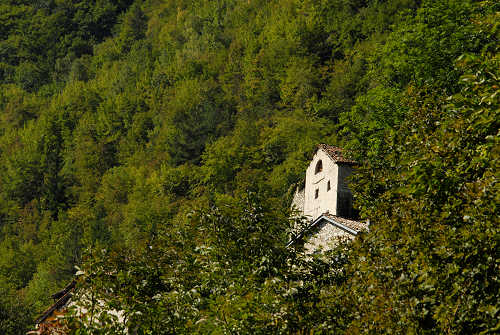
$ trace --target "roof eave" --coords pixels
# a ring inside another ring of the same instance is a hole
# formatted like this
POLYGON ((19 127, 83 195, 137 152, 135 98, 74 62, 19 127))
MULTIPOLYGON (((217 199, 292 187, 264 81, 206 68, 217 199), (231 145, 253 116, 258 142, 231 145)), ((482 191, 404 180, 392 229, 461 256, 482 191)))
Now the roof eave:
POLYGON ((329 145, 322 143, 318 144, 316 149, 314 152, 313 156, 316 155, 319 150, 322 150, 334 163, 339 164, 356 165, 359 163, 357 162, 343 157, 343 153, 345 150, 339 147, 335 147, 338 148, 341 152, 342 160, 340 160, 332 156, 325 147, 329 145))
POLYGON ((335 220, 324 215, 321 215, 319 219, 323 218, 341 229, 353 235, 357 235, 359 232, 336 221, 335 220))
POLYGON ((344 224, 340 223, 329 217, 323 214, 315 220, 308 226, 303 230, 294 238, 293 238, 287 243, 286 247, 289 247, 304 236, 306 232, 313 228, 323 219, 324 219, 341 229, 355 236, 358 235, 359 231, 357 231, 344 225, 344 224))

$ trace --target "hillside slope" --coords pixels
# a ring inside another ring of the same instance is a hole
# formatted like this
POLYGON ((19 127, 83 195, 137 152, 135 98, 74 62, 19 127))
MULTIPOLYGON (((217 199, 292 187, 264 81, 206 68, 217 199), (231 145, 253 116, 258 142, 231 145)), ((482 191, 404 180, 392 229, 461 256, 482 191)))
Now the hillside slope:
MULTIPOLYGON (((417 0, 372 1, 350 0, 222 0, 114 1, 62 1, 8 1, 0 5, 0 207, 0 328, 4 334, 23 334, 37 314, 51 302, 48 294, 66 285, 80 265, 87 275, 80 285, 104 295, 115 289, 109 303, 130 312, 129 325, 145 333, 381 333, 492 333, 499 330, 498 223, 499 99, 499 6, 495 1, 417 0), (288 209, 295 185, 300 182, 316 143, 328 143, 347 147, 361 165, 351 184, 360 216, 373 222, 369 234, 321 259, 305 260, 300 251, 284 248, 291 223, 288 209)), ((110 334, 114 322, 105 320, 102 332, 110 334)))

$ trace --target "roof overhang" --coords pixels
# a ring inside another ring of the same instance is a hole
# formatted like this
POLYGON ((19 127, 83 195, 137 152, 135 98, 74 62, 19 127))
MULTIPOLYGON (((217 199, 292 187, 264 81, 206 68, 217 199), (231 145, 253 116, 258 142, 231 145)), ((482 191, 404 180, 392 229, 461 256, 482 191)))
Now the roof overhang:
POLYGON ((346 150, 342 148, 333 146, 326 144, 322 143, 317 145, 316 149, 313 153, 311 159, 316 155, 319 150, 322 150, 333 162, 337 164, 352 165, 356 165, 359 164, 355 161, 351 159, 344 157, 344 152, 345 154, 346 150))
POLYGON ((295 243, 297 241, 304 237, 309 231, 318 225, 323 221, 326 221, 354 236, 358 235, 359 231, 356 230, 351 228, 329 216, 325 214, 323 214, 315 220, 298 234, 289 241, 286 246, 288 247, 295 243))

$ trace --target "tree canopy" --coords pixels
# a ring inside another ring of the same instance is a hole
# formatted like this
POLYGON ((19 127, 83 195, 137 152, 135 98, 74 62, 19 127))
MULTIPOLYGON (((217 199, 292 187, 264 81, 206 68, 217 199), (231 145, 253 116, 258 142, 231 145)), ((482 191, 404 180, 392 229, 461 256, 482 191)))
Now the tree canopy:
POLYGON ((496 1, 450 0, 247 0, 167 0, 32 1, 10 0, 0 3, 0 181, 0 333, 25 334, 38 314, 51 303, 50 294, 65 286, 78 272, 80 292, 91 292, 110 308, 126 312, 125 322, 104 314, 87 314, 101 319, 99 325, 76 318, 69 325, 75 334, 110 334, 133 329, 139 334, 206 333, 325 333, 492 334, 499 331, 499 167, 500 73, 499 38, 500 6, 496 1), (350 181, 360 219, 371 221, 370 231, 322 256, 306 257, 300 247, 285 248, 291 228, 298 223, 290 217, 290 202, 317 143, 329 143, 349 149, 359 166, 350 181))

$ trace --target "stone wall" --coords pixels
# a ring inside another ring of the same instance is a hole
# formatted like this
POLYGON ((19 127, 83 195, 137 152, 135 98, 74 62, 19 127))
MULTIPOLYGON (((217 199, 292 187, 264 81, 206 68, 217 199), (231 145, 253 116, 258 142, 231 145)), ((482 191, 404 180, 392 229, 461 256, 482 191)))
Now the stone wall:
POLYGON ((306 171, 304 205, 304 213, 310 220, 314 220, 324 213, 328 213, 334 215, 348 217, 352 217, 352 194, 347 185, 347 177, 351 175, 352 171, 352 167, 348 164, 334 162, 326 152, 320 149, 316 153, 313 158, 306 171), (316 168, 320 160, 322 165, 322 170, 317 173, 316 168))
POLYGON ((318 150, 314 156, 306 171, 305 198, 304 213, 310 220, 314 220, 322 214, 326 212, 336 215, 336 205, 338 170, 338 165, 322 150, 318 150), (317 173, 315 171, 317 164, 321 160, 322 164, 322 171, 317 173), (330 189, 328 189, 328 182, 330 185, 330 189))
POLYGON ((323 220, 318 226, 314 228, 314 231, 310 233, 304 244, 305 251, 309 254, 316 252, 326 251, 331 249, 334 246, 341 240, 350 240, 354 238, 354 235, 351 234, 325 220, 323 220))
POLYGON ((304 215, 304 208, 305 192, 305 188, 300 189, 300 185, 296 190, 293 198, 291 207, 293 211, 294 210, 297 211, 298 216, 300 216, 304 215))
POLYGON ((352 217, 352 193, 349 189, 347 185, 347 178, 351 175, 352 171, 351 166, 344 164, 339 164, 339 170, 337 188, 337 192, 336 215, 339 216, 348 218, 352 217))

